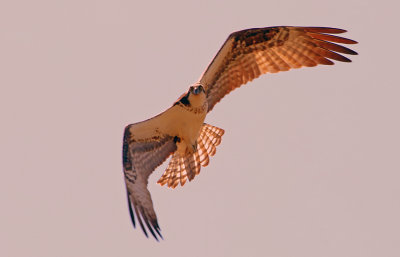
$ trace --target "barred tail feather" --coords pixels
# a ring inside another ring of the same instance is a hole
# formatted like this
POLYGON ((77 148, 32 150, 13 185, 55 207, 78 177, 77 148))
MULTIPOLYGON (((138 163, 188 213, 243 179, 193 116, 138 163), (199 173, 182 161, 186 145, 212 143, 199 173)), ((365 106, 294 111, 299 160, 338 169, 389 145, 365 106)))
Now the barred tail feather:
POLYGON ((201 139, 200 141, 199 139, 198 144, 198 151, 197 151, 200 156, 200 162, 203 167, 207 166, 209 163, 209 157, 204 145, 201 139))
POLYGON ((175 152, 172 157, 167 168, 157 183, 162 186, 167 184, 168 187, 174 188, 180 184, 183 186, 187 180, 192 181, 194 177, 200 173, 201 166, 206 167, 209 163, 210 156, 215 155, 217 146, 221 143, 221 139, 224 133, 223 129, 204 123, 201 129, 200 134, 197 140, 197 151, 192 154, 182 156, 180 152, 175 152))

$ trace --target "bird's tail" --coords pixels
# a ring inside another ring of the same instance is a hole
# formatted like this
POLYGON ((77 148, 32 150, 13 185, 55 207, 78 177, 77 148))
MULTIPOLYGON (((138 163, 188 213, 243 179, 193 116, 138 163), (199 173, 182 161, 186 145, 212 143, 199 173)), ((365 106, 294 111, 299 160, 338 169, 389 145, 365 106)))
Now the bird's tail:
POLYGON ((182 187, 187 182, 187 178, 190 182, 194 177, 200 173, 200 168, 208 165, 210 157, 216 154, 216 147, 221 143, 221 139, 224 133, 223 129, 204 123, 201 129, 200 134, 197 140, 197 151, 192 154, 187 154, 183 155, 177 151, 173 155, 166 170, 158 181, 157 183, 161 185, 167 184, 168 187, 174 188, 180 183, 182 187))

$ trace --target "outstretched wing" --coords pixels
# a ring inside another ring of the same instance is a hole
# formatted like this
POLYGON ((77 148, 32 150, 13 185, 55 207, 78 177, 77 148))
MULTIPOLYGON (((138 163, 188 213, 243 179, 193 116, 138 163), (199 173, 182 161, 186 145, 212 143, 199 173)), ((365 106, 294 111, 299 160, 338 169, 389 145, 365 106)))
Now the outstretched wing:
POLYGON ((127 190, 129 209, 133 224, 135 227, 135 215, 146 237, 147 235, 146 226, 152 235, 158 240, 157 235, 162 238, 150 194, 147 188, 148 180, 149 175, 171 155, 177 150, 176 142, 176 138, 167 134, 163 134, 157 124, 163 121, 161 115, 147 121, 129 125, 125 129, 123 144, 123 166, 127 190))
POLYGON ((197 151, 192 154, 183 154, 178 151, 175 152, 172 157, 166 170, 158 181, 161 186, 167 184, 168 187, 174 188, 180 183, 182 187, 188 179, 190 182, 194 177, 200 173, 201 166, 206 167, 209 162, 209 157, 214 155, 216 152, 216 147, 221 143, 221 139, 224 133, 223 129, 204 123, 201 129, 200 134, 197 140, 198 146, 197 151))
POLYGON ((348 39, 331 35, 346 32, 345 30, 335 28, 315 27, 288 27, 282 26, 278 27, 255 28, 244 30, 232 33, 225 42, 206 70, 200 78, 200 83, 204 85, 207 94, 208 106, 208 111, 211 111, 216 103, 220 101, 224 96, 236 88, 266 73, 275 73, 281 71, 286 71, 292 68, 299 68, 304 66, 311 67, 319 64, 330 65, 335 64, 329 59, 345 62, 352 61, 338 53, 356 55, 356 52, 343 46, 332 43, 354 44, 358 42, 348 39))

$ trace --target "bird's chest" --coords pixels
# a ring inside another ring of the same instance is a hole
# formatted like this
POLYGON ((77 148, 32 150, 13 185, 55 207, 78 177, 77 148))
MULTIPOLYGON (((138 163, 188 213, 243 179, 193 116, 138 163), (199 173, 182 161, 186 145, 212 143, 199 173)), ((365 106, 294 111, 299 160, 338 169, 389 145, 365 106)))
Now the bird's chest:
POLYGON ((185 140, 190 142, 193 143, 195 142, 199 134, 199 132, 204 121, 206 114, 206 109, 204 108, 199 107, 197 108, 189 108, 182 110, 180 119, 178 120, 177 124, 177 128, 179 136, 185 140))
POLYGON ((168 134, 179 137, 180 141, 178 144, 178 150, 184 152, 187 150, 192 151, 191 149, 196 146, 196 141, 198 137, 205 118, 207 113, 207 102, 198 107, 190 107, 179 105, 174 106, 174 108, 169 114, 168 122, 166 122, 167 126, 164 131, 168 131, 168 134))

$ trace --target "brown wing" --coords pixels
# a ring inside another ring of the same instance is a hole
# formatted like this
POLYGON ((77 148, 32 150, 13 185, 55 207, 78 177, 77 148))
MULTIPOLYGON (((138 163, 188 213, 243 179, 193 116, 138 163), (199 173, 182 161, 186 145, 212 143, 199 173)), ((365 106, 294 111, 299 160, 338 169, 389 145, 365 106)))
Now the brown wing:
POLYGON ((159 134, 155 134, 149 138, 144 138, 139 126, 147 126, 143 122, 138 124, 133 124, 126 127, 123 142, 123 166, 127 190, 129 210, 134 227, 135 227, 135 214, 145 235, 148 236, 143 222, 145 223, 148 229, 157 241, 158 239, 157 235, 162 238, 150 194, 147 188, 148 180, 149 175, 171 155, 177 150, 176 141, 173 136, 159 134))
POLYGON ((197 150, 194 154, 189 154, 183 155, 177 151, 173 155, 169 164, 166 170, 162 176, 157 182, 161 185, 167 184, 168 187, 174 188, 180 183, 182 187, 187 182, 187 178, 190 182, 194 177, 200 173, 201 166, 206 167, 209 162, 209 156, 213 156, 216 152, 216 147, 221 143, 221 139, 224 133, 223 129, 204 123, 201 129, 200 135, 197 140, 198 145, 197 150))
POLYGON ((208 107, 208 111, 211 111, 216 103, 220 101, 224 96, 236 88, 266 73, 275 73, 281 71, 286 71, 292 68, 309 67, 315 66, 319 64, 330 65, 334 63, 329 59, 345 62, 349 62, 351 60, 337 53, 356 55, 355 51, 334 43, 350 44, 354 44, 358 42, 348 39, 331 35, 346 32, 345 30, 333 28, 317 27, 285 27, 272 27, 248 29, 232 33, 228 38, 200 79, 200 83, 204 85, 207 93, 208 107))

